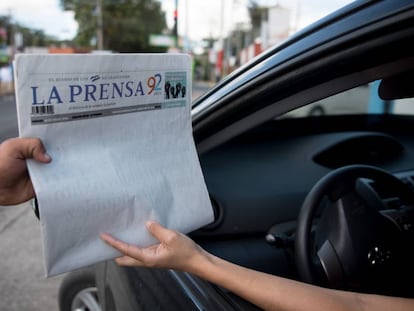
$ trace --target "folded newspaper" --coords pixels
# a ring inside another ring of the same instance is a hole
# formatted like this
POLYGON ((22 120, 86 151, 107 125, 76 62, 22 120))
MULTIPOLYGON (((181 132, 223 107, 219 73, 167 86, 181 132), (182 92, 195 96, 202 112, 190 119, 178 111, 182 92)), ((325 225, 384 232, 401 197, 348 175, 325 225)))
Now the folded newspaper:
POLYGON ((213 213, 193 140, 190 111, 191 105, 191 58, 185 54, 27 55, 17 55, 14 62, 19 133, 21 137, 41 137, 53 161, 49 164, 40 164, 28 159, 28 166, 39 205, 45 269, 47 277, 63 273, 119 256, 119 253, 99 239, 100 232, 107 232, 126 242, 144 246, 154 243, 154 238, 149 235, 144 225, 147 220, 156 220, 168 227, 187 233, 213 221, 213 213))

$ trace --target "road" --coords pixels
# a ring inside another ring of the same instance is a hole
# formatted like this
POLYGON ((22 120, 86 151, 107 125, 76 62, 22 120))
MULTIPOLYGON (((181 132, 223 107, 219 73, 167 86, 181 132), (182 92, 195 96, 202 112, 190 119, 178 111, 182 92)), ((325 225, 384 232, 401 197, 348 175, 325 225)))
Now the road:
POLYGON ((211 82, 199 81, 197 81, 193 83, 192 92, 192 98, 193 100, 196 99, 210 89, 214 84, 211 82))
POLYGON ((0 95, 0 141, 2 141, 6 138, 18 136, 17 121, 17 117, 14 96, 12 95, 0 95))
POLYGON ((1 252, 0 269, 1 273, 0 284, 0 310, 6 311, 53 310, 58 310, 57 299, 58 288, 63 275, 47 279, 44 275, 42 251, 42 247, 39 222, 32 212, 30 205, 26 204, 10 207, 0 207, 0 242, 1 252))
MULTIPOLYGON (((43 259, 40 226, 39 222, 33 213, 28 203, 11 207, 0 207, 0 257, 0 311, 41 311, 45 310, 52 311, 58 311, 57 298, 59 285, 64 275, 48 278, 44 277, 43 259)), ((0 100, 0 142, 7 138, 18 136, 17 118, 14 95, 1 95, 0 100)), ((193 83, 193 98, 197 98, 209 88, 212 84, 204 83, 193 83)))

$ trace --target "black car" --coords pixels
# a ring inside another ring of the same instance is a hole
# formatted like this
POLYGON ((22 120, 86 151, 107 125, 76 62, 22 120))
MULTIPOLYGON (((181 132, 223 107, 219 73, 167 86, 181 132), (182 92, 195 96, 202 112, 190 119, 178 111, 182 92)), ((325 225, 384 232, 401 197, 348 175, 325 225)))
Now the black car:
MULTIPOLYGON (((189 235, 200 245, 216 255, 249 268, 326 287, 414 298, 412 283, 414 275, 414 98, 414 2, 410 0, 367 0, 354 2, 302 30, 280 45, 267 51, 231 74, 194 102, 192 110, 194 136, 207 186, 215 212, 215 222, 189 235), (308 105, 331 108, 311 114, 308 105), (336 104, 349 110, 335 109, 336 104)), ((112 260, 69 273, 62 283, 59 296, 61 310, 258 310, 254 306, 227 290, 187 273, 171 270, 118 267, 112 260)))

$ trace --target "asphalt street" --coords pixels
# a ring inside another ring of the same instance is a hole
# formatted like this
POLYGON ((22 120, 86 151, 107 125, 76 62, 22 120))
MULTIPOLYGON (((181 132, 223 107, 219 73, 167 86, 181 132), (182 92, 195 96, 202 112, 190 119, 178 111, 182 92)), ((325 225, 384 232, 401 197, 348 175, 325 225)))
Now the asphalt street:
MULTIPOLYGON (((28 203, 16 206, 0 207, 0 307, 0 311, 58 311, 57 297, 59 285, 64 275, 55 276, 47 279, 44 272, 40 224, 28 203)), ((0 142, 7 138, 18 136, 16 107, 14 95, 0 95, 0 142)), ((206 91, 212 85, 207 83, 193 83, 193 98, 196 98, 206 91)))
POLYGON ((5 311, 54 310, 58 310, 57 299, 58 288, 63 275, 50 278, 46 278, 44 273, 41 236, 39 222, 32 212, 31 207, 27 204, 15 206, 0 207, 0 246, 1 250, 0 269, 1 273, 0 284, 0 310, 5 311))
POLYGON ((6 138, 18 136, 17 120, 17 116, 14 95, 0 95, 0 141, 2 141, 6 138))

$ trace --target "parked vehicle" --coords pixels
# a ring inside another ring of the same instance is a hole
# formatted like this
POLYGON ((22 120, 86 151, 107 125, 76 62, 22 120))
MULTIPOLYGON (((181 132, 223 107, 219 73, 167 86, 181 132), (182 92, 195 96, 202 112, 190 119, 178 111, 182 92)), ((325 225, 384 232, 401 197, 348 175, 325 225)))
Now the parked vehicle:
MULTIPOLYGON (((399 296, 414 297, 411 283, 414 275, 414 117, 409 106, 402 115, 391 109, 396 100, 413 97, 414 51, 414 2, 410 0, 368 1, 354 2, 299 32, 281 45, 267 51, 234 72, 194 102, 192 110, 194 136, 206 182, 215 211, 215 222, 189 235, 201 246, 220 257, 250 268, 327 287, 399 296), (341 105, 352 105, 354 113, 327 113, 316 116, 302 114, 300 118, 286 118, 284 114, 320 101, 326 106, 334 105, 337 98, 346 99, 341 105), (367 95, 355 97, 362 89, 367 95)), ((62 310, 257 310, 257 308, 229 291, 187 273, 170 270, 119 267, 112 260, 69 274, 63 282, 59 297, 62 310)))

